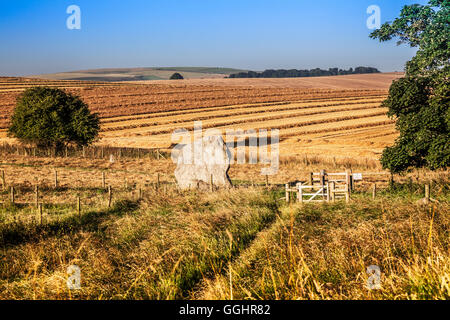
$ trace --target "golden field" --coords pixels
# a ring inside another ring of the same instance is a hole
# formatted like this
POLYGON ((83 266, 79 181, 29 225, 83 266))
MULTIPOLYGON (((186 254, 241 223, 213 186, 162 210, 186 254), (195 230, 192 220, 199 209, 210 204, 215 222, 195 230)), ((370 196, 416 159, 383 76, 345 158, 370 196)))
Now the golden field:
POLYGON ((0 137, 4 142, 13 143, 14 141, 6 137, 6 128, 17 97, 25 88, 35 85, 59 86, 82 97, 92 110, 100 115, 102 123, 101 137, 97 144, 130 147, 167 149, 172 145, 171 136, 176 129, 192 129, 195 121, 203 121, 203 128, 216 128, 223 131, 230 129, 280 129, 280 150, 282 156, 305 155, 327 155, 335 157, 354 157, 373 160, 378 158, 383 148, 393 143, 397 135, 392 120, 385 116, 386 110, 380 107, 391 82, 402 74, 392 73, 388 74, 356 75, 332 77, 282 79, 194 79, 178 81, 154 81, 110 83, 74 81, 50 81, 33 79, 5 78, 0 82, 0 137))

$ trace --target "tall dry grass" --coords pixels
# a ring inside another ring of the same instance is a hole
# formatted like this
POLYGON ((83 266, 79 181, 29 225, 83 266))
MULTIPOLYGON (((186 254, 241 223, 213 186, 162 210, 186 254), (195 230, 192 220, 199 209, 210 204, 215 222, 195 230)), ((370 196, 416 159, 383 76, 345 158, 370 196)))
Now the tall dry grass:
POLYGON ((448 198, 446 202, 425 207, 416 205, 410 200, 402 200, 398 198, 383 198, 377 201, 371 201, 367 195, 360 198, 349 206, 342 204, 285 207, 275 223, 267 230, 259 234, 251 246, 240 255, 228 269, 227 273, 219 275, 214 279, 205 279, 203 287, 195 298, 207 299, 312 299, 450 299, 450 273, 449 236, 450 224, 448 198), (369 276, 366 268, 374 264, 381 268, 381 290, 370 290, 366 287, 369 276))

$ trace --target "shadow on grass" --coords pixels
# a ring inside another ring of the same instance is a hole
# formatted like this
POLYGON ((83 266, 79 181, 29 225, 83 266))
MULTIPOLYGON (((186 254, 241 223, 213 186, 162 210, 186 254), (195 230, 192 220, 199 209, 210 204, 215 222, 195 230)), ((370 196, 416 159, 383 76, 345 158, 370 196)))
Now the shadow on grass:
POLYGON ((16 222, 0 226, 0 247, 9 246, 21 244, 27 242, 39 241, 43 238, 74 233, 82 230, 85 231, 102 233, 101 222, 111 216, 120 217, 128 213, 136 211, 139 205, 136 201, 123 200, 116 202, 112 208, 98 211, 90 211, 79 216, 72 215, 60 220, 42 224, 32 224, 20 222, 16 222))

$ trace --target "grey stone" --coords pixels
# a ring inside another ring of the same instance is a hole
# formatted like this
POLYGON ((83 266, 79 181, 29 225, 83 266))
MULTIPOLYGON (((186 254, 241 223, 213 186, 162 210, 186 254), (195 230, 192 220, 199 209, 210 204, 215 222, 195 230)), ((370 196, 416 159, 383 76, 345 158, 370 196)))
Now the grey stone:
POLYGON ((177 165, 175 175, 179 188, 184 189, 196 188, 207 189, 211 184, 211 177, 214 186, 223 188, 227 188, 231 187, 231 181, 228 175, 231 154, 228 148, 224 142, 221 136, 206 136, 182 147, 178 148, 178 154, 174 159, 177 165))

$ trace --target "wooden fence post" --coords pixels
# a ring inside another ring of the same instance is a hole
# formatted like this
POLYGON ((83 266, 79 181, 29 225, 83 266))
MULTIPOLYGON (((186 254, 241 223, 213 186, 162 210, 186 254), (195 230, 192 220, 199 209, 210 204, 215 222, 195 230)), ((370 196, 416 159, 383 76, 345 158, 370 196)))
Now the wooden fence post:
POLYGON ((354 182, 353 175, 353 171, 354 170, 350 169, 350 191, 353 192, 354 190, 354 182))
POLYGON ((300 203, 303 204, 304 200, 303 202, 303 187, 302 183, 299 183, 298 186, 298 198, 300 203))
POLYGON ((38 204, 38 211, 40 218, 40 223, 42 226, 43 222, 43 209, 42 204, 38 204))
POLYGON ((38 208, 39 205, 39 187, 37 184, 35 187, 35 203, 38 208))
POLYGON ((79 218, 81 215, 81 201, 80 197, 77 197, 77 211, 79 218))
POLYGON ((214 190, 214 186, 213 175, 211 174, 210 178, 211 192, 215 191, 214 190))
POLYGON ((142 200, 143 195, 142 190, 142 188, 139 188, 138 192, 138 196, 139 198, 137 199, 142 200))
POLYGON ((287 203, 291 202, 290 201, 290 195, 289 188, 289 184, 286 184, 285 187, 285 198, 287 203))
POLYGON ((336 184, 333 180, 333 182, 331 182, 331 201, 334 202, 336 201, 336 184))
POLYGON ((326 178, 326 172, 325 170, 321 170, 320 173, 320 183, 322 188, 326 187, 325 186, 326 178))
POLYGON ((346 170, 346 193, 351 193, 351 170, 346 170))
POLYGON ((5 172, 3 169, 1 172, 2 188, 4 191, 6 188, 5 173, 5 172))
POLYGON ((266 188, 269 188, 269 179, 267 173, 265 177, 266 179, 266 188))
POLYGON ((112 187, 110 186, 108 186, 108 208, 110 208, 112 204, 112 187))
POLYGON ((327 182, 327 202, 330 202, 331 200, 331 183, 329 182, 327 182))
POLYGON ((427 184, 425 186, 425 201, 427 205, 430 201, 430 186, 431 185, 427 184))
POLYGON ((14 186, 11 186, 10 191, 11 203, 14 204, 15 202, 15 193, 14 186))
POLYGON ((313 177, 314 175, 312 171, 309 175, 309 182, 310 186, 314 186, 314 181, 313 177))
POLYGON ((374 201, 376 198, 377 191, 377 187, 376 183, 374 183, 373 188, 373 193, 372 195, 374 201))
POLYGON ((296 188, 297 186, 297 201, 300 202, 301 202, 301 197, 302 183, 297 183, 296 188))

